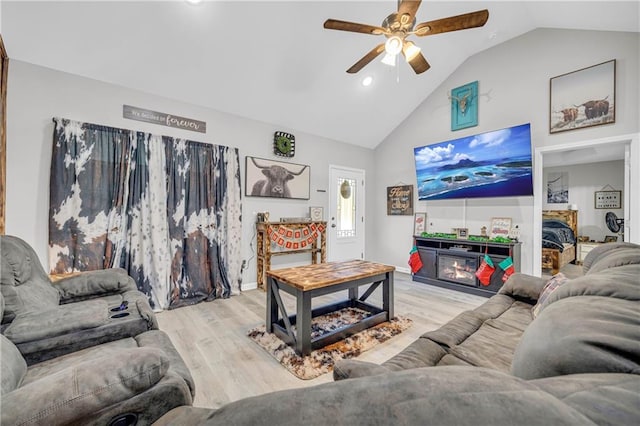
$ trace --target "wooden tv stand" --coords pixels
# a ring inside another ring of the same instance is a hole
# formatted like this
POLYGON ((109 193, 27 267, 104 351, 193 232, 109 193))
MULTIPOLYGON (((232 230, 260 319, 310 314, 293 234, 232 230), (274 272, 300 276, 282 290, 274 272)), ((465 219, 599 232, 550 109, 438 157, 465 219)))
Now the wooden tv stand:
POLYGON ((489 242, 460 239, 420 237, 415 236, 414 243, 417 248, 423 263, 422 268, 413 275, 413 281, 424 283, 487 297, 494 295, 503 285, 502 278, 503 274, 497 264, 511 255, 516 272, 520 272, 520 253, 521 243, 517 242, 505 243, 489 242), (474 275, 469 275, 476 270, 469 270, 465 284, 454 279, 443 277, 442 269, 444 261, 457 257, 472 269, 477 269, 486 251, 491 258, 496 268, 487 287, 482 285, 474 275))

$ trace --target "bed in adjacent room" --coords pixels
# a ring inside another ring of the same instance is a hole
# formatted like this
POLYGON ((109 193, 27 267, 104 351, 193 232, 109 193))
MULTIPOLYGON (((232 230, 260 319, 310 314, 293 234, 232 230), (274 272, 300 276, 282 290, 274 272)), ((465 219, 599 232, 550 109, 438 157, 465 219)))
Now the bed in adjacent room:
POLYGON ((576 246, 578 233, 577 228, 577 216, 578 212, 575 210, 543 210, 542 235, 542 269, 551 269, 552 274, 558 273, 561 268, 569 263, 575 263, 577 252, 576 246))

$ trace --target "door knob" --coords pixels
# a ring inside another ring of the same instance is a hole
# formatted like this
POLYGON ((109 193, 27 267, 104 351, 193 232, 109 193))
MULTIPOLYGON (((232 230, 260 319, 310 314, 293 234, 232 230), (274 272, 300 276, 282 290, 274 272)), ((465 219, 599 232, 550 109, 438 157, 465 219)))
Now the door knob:
POLYGON ((332 224, 331 227, 334 228, 336 227, 336 224, 332 224))

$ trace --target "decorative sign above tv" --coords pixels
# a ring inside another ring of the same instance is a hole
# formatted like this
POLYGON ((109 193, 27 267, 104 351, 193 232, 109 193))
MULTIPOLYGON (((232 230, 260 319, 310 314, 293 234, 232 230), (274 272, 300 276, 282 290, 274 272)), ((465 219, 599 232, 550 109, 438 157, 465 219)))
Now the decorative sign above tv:
POLYGON ((132 106, 127 105, 123 105, 123 118, 129 119, 177 128, 203 133, 206 133, 206 122, 196 120, 160 112, 153 111, 132 106))
POLYGON ((531 140, 530 123, 425 146, 413 148, 416 168, 418 197, 419 200, 516 196, 533 196, 531 140))

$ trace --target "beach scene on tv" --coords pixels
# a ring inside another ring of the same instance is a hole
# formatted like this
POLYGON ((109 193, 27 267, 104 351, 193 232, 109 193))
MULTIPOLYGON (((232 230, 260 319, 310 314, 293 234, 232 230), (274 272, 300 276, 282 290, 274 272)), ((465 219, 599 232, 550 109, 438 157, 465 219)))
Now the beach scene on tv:
POLYGON ((533 195, 531 142, 530 123, 415 148, 414 153, 416 168, 418 195, 418 200, 428 200, 458 198, 521 196, 533 195))

